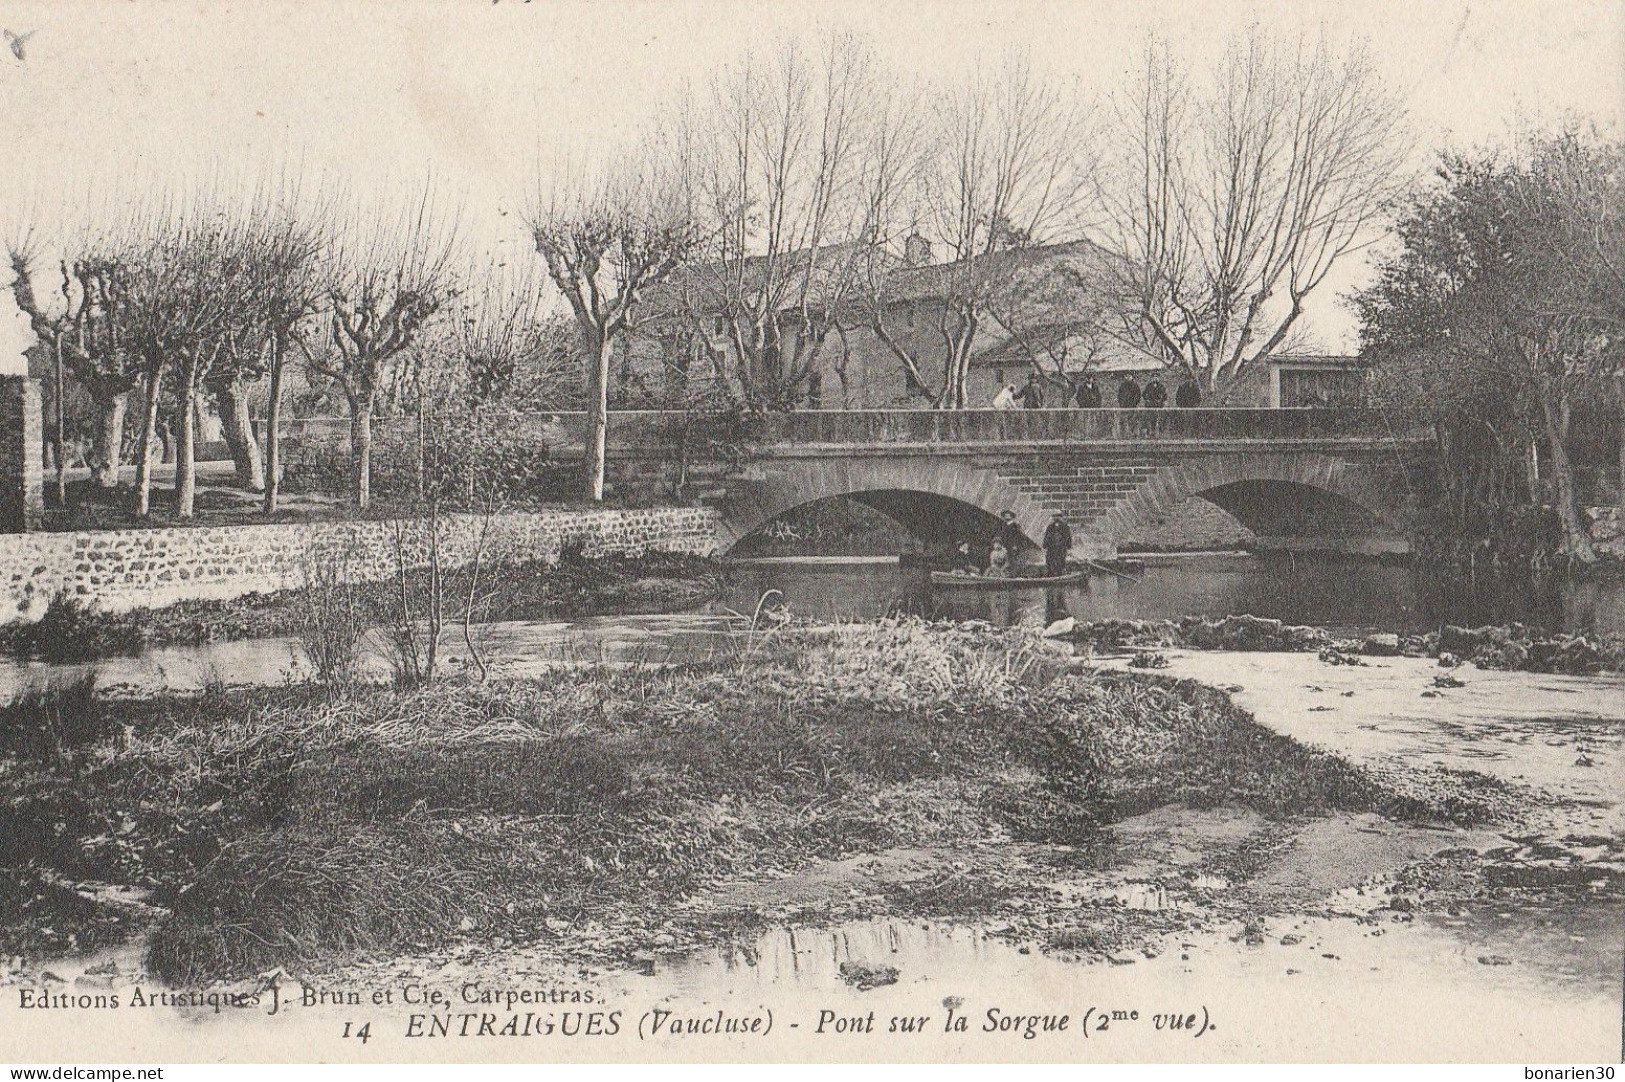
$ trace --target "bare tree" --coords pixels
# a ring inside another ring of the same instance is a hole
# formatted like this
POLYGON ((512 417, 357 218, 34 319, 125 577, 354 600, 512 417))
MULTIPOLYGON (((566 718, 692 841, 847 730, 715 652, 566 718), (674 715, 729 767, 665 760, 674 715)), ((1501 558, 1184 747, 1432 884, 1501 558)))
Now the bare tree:
POLYGON ((265 428, 264 485, 263 511, 268 515, 277 512, 282 476, 281 449, 281 419, 287 358, 295 346, 309 358, 305 329, 318 313, 323 298, 320 263, 330 226, 323 213, 302 219, 296 210, 288 210, 279 218, 264 255, 263 269, 267 279, 263 313, 269 382, 265 428))
POLYGON ((765 61, 753 56, 717 77, 704 107, 681 114, 663 125, 695 216, 704 223, 706 242, 666 291, 671 316, 694 323, 695 338, 746 403, 773 408, 793 407, 807 391, 840 311, 852 301, 874 240, 866 197, 888 150, 895 158, 897 129, 905 114, 904 97, 859 38, 834 34, 814 54, 788 43, 765 61))
MULTIPOLYGON (((196 223, 180 238, 172 257, 179 265, 172 281, 172 293, 161 306, 178 322, 164 331, 155 331, 155 342, 165 342, 175 373, 178 418, 175 505, 178 518, 191 518, 194 513, 196 489, 196 429, 202 394, 219 372, 223 381, 236 379, 226 366, 233 361, 243 366, 249 379, 258 373, 253 360, 262 325, 260 319, 266 285, 259 259, 266 223, 254 209, 214 212, 196 223)), ((254 443, 250 429, 246 442, 254 443)), ((244 417, 231 417, 240 424, 244 417)))
POLYGON ((1194 86, 1166 45, 1150 41, 1135 85, 1115 98, 1112 160, 1122 168, 1103 186, 1111 246, 1121 259, 1117 287, 1130 335, 1215 391, 1280 346, 1303 311, 1304 301, 1341 257, 1373 239, 1381 206, 1404 179, 1403 109, 1360 44, 1341 52, 1327 40, 1269 39, 1257 27, 1234 43, 1207 83, 1194 86))
POLYGON ((1001 360, 1023 364, 1038 378, 1059 386, 1070 399, 1103 359, 1121 350, 1120 320, 1103 283, 1111 257, 1089 242, 1074 242, 1014 268, 1005 288, 990 290, 987 298, 988 331, 1004 339, 996 348, 1001 360))
POLYGON ((540 281, 527 274, 492 274, 465 296, 451 335, 467 404, 477 409, 518 401, 527 405, 550 404, 556 407, 576 395, 575 376, 578 369, 573 350, 560 349, 562 343, 575 337, 574 332, 564 333, 557 316, 550 316, 540 281))
POLYGON ((614 171, 614 180, 559 182, 530 215, 531 235, 552 280, 570 306, 580 338, 584 373, 586 419, 582 478, 584 498, 599 503, 604 497, 609 382, 615 346, 637 327, 639 308, 646 292, 666 279, 694 248, 696 232, 680 201, 670 197, 669 179, 654 165, 628 161, 614 171))
POLYGON ((1086 183, 1090 140, 1088 114, 1071 88, 1037 74, 1023 57, 1012 55, 997 69, 978 71, 966 85, 937 91, 931 103, 923 143, 927 151, 916 173, 900 162, 896 169, 876 168, 871 174, 870 217, 897 235, 899 214, 946 259, 920 268, 880 257, 870 261, 861 298, 864 316, 875 336, 902 365, 912 386, 927 394, 938 408, 965 408, 970 363, 994 307, 1018 285, 1027 251, 1081 236, 1090 196, 1086 183), (911 307, 928 312, 933 334, 924 338, 900 333, 897 314, 911 307), (917 200, 886 193, 885 185, 901 192, 917 187, 917 200))
MULTIPOLYGON (((141 365, 130 334, 128 302, 130 252, 127 239, 107 234, 76 238, 60 262, 53 288, 46 292, 36 285, 39 258, 29 237, 8 245, 14 299, 40 340, 50 345, 59 365, 66 367, 89 395, 95 414, 91 456, 92 483, 109 490, 118 486, 124 427, 130 396, 140 381, 141 365)), ((60 446, 57 450, 59 466, 65 465, 60 446)))
POLYGON ((307 358, 314 374, 333 380, 344 392, 350 415, 354 500, 359 509, 370 503, 372 420, 379 396, 394 365, 411 361, 410 350, 427 325, 439 315, 457 288, 452 270, 457 241, 457 219, 437 205, 427 188, 419 201, 403 213, 352 225, 333 240, 324 271, 331 348, 310 350, 307 358))
POLYGON ((142 362, 146 396, 138 454, 136 513, 145 517, 150 511, 152 451, 166 375, 175 374, 177 407, 176 511, 182 517, 191 517, 195 493, 195 437, 197 397, 202 384, 235 328, 250 287, 243 218, 198 200, 187 204, 175 204, 154 215, 150 238, 130 261, 132 345, 142 362))

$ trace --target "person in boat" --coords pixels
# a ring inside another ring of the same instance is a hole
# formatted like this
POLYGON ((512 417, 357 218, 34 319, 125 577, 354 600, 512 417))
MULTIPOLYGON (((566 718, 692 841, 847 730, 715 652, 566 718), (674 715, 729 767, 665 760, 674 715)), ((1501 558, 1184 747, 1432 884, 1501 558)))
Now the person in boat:
POLYGON ((1046 574, 1050 576, 1065 574, 1067 557, 1073 544, 1073 536, 1070 525, 1057 513, 1046 528, 1043 539, 1046 574))
POLYGON ((977 573, 981 570, 975 559, 974 546, 968 538, 959 542, 954 551, 950 566, 950 570, 961 573, 977 573))
POLYGON ((1000 513, 1000 524, 994 536, 1005 548, 1008 555, 1013 556, 1027 546, 1028 542, 1016 519, 1014 512, 1008 509, 1000 513))
POLYGON ((1008 578, 1010 574, 1010 552, 999 539, 995 539, 990 547, 988 564, 985 574, 992 578, 1008 578))

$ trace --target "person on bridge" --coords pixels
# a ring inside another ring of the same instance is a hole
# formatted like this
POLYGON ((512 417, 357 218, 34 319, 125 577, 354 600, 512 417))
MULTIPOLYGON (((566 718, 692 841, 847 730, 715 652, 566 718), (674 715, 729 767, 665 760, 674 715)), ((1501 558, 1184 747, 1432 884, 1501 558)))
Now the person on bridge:
POLYGON ((1073 536, 1070 525, 1057 513, 1046 528, 1043 539, 1046 574, 1053 576, 1065 573, 1067 558, 1073 543, 1073 536))
POLYGON ((1158 381, 1151 381, 1145 387, 1142 398, 1142 404, 1143 408, 1160 409, 1166 406, 1168 396, 1164 385, 1158 381))
POLYGON ((1095 380, 1091 377, 1078 384, 1075 393, 1075 400, 1077 408, 1090 409, 1097 409, 1102 406, 1103 400, 1101 391, 1095 380))
POLYGON ((1006 384, 992 400, 991 407, 996 410, 1012 410, 1018 408, 1017 399, 1017 391, 1014 385, 1006 384))
POLYGON ((1043 389, 1037 380, 1035 376, 1029 375, 1026 383, 1016 395, 1025 409, 1040 409, 1044 407, 1043 389))

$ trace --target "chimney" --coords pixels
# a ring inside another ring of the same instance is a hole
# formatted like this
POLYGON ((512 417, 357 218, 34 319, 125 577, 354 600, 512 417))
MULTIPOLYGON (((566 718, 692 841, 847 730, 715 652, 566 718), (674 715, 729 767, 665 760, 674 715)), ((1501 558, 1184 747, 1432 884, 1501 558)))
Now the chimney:
POLYGON ((904 254, 905 262, 911 266, 923 266, 932 262, 932 245, 929 240, 917 233, 913 233, 906 238, 904 246, 904 254))

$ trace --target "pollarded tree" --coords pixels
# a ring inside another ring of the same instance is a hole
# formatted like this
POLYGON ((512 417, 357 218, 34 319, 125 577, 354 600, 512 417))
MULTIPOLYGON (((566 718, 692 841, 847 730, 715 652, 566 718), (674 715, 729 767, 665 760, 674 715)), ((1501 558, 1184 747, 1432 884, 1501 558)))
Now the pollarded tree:
POLYGON ((268 380, 265 435, 263 511, 268 515, 277 512, 282 476, 281 451, 281 419, 287 362, 293 347, 308 355, 306 337, 318 315, 324 296, 320 265, 328 238, 326 219, 322 215, 304 216, 295 209, 285 209, 277 218, 261 256, 261 273, 266 276, 262 313, 268 380))
POLYGON ((586 409, 582 485, 583 498, 596 502, 603 500, 606 462, 608 395, 615 347, 638 325, 639 309, 647 291, 664 281, 695 248, 696 227, 681 209, 684 203, 672 197, 669 179, 659 169, 627 163, 615 170, 615 180, 557 186, 530 216, 532 238, 551 279, 569 304, 581 343, 586 409))
POLYGON ((50 346, 90 398, 95 414, 91 453, 91 482, 105 490, 118 487, 125 423, 130 397, 140 382, 142 366, 130 335, 128 301, 130 251, 110 235, 76 241, 61 262, 50 288, 38 281, 36 252, 25 242, 9 246, 13 296, 39 339, 50 346))
POLYGON ((475 409, 516 405, 522 408, 558 408, 579 397, 578 366, 574 347, 575 331, 547 309, 541 282, 531 275, 496 275, 489 276, 463 298, 450 339, 458 366, 464 403, 475 409))
POLYGON ((253 388, 279 365, 289 325, 313 310, 315 284, 311 271, 318 244, 310 229, 299 222, 289 196, 260 188, 246 206, 235 212, 230 227, 222 231, 221 243, 229 248, 220 254, 217 296, 225 305, 214 348, 208 351, 209 364, 197 375, 198 391, 206 391, 216 404, 226 445, 234 462, 237 484, 255 492, 265 486, 265 469, 249 406, 253 388), (279 329, 285 340, 276 341, 279 329))
POLYGON ((1113 101, 1109 160, 1115 164, 1102 187, 1109 246, 1119 258, 1115 291, 1129 338, 1216 392, 1283 344, 1302 314, 1305 302, 1340 258, 1377 237, 1381 208, 1404 178, 1403 110, 1361 45, 1339 50, 1329 40, 1269 39, 1256 27, 1235 43, 1207 81, 1194 84, 1165 45, 1149 42, 1137 80, 1113 101))
POLYGON ((411 350, 427 326, 439 316, 458 288, 453 270, 458 235, 454 218, 442 212, 426 190, 421 200, 404 214, 342 229, 332 243, 322 272, 328 311, 328 349, 313 348, 307 356, 312 372, 333 381, 344 393, 350 416, 354 501, 360 509, 370 503, 372 416, 394 365, 411 362, 411 350))
POLYGON ((243 219, 228 212, 198 203, 155 216, 148 236, 129 262, 132 347, 140 356, 145 384, 145 400, 138 454, 136 514, 149 514, 153 460, 152 450, 166 377, 171 379, 177 401, 176 510, 179 517, 191 517, 195 495, 195 443, 198 396, 204 381, 230 334, 241 307, 248 277, 243 219))
MULTIPOLYGON (((299 205, 297 187, 278 192, 262 189, 244 211, 244 223, 237 236, 244 271, 235 285, 236 295, 228 316, 222 346, 203 382, 216 405, 225 441, 234 462, 237 484, 255 492, 270 484, 252 421, 250 405, 254 390, 269 375, 271 382, 269 413, 279 413, 285 360, 299 326, 315 312, 322 293, 315 266, 325 240, 320 208, 299 205)), ((268 425, 267 454, 271 452, 276 424, 268 425)))

